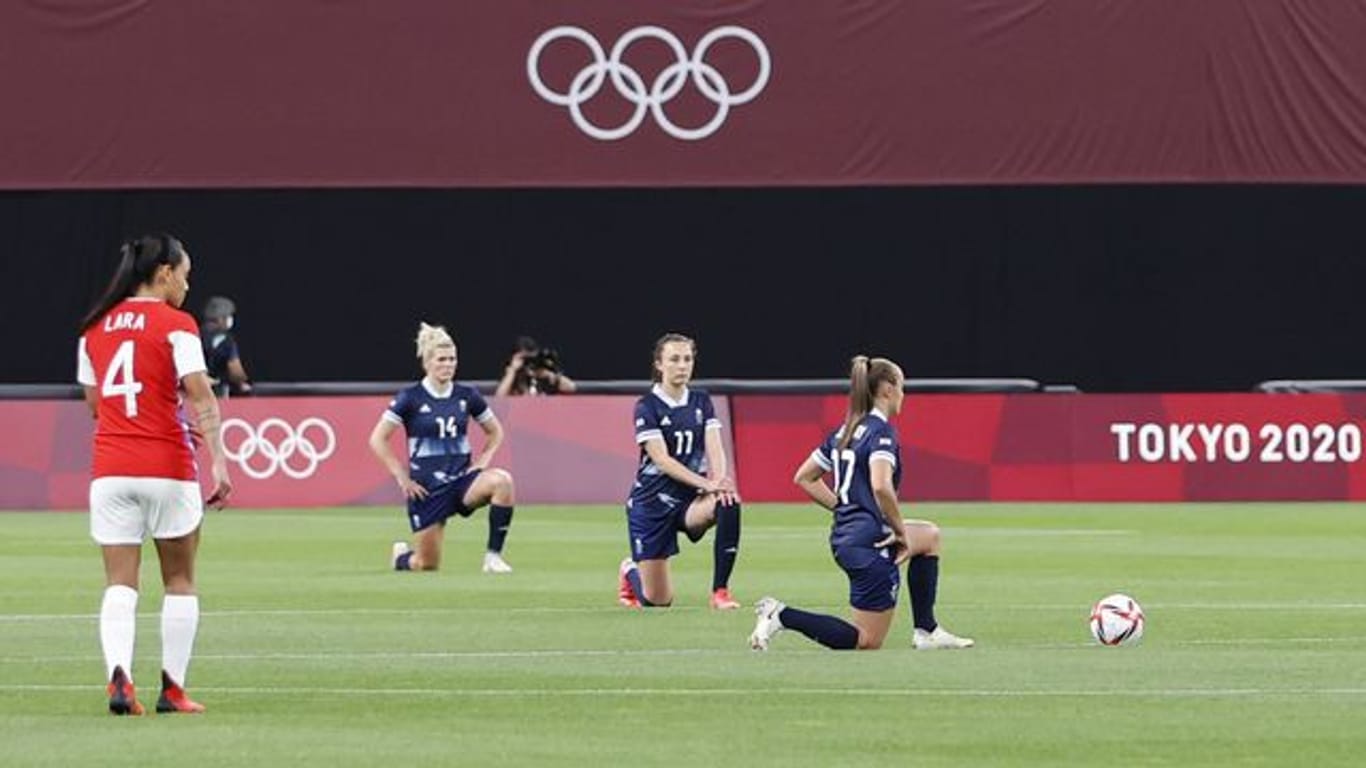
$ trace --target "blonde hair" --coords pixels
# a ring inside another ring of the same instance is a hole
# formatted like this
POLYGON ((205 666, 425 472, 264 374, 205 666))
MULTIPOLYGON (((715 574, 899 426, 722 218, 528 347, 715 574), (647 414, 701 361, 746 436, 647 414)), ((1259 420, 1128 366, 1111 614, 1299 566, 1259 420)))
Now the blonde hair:
POLYGON ((455 343, 450 335, 443 326, 434 326, 420 321, 419 330, 416 338, 417 356, 425 362, 430 354, 440 348, 447 347, 454 349, 455 343))
POLYGON ((856 424, 871 411, 881 383, 886 382, 895 387, 900 384, 897 364, 887 358, 874 358, 870 360, 867 356, 857 355, 851 361, 849 408, 838 446, 841 450, 847 447, 852 438, 852 434, 856 424))

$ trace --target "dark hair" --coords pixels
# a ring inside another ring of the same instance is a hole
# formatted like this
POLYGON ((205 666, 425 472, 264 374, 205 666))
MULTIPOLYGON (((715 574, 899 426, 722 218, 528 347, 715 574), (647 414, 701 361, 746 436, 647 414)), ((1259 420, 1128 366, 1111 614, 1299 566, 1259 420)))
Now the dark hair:
POLYGON ((896 364, 886 358, 875 358, 871 360, 866 356, 858 355, 853 358, 851 363, 849 407, 838 445, 841 450, 847 447, 852 438, 855 425, 871 411, 880 385, 885 382, 894 386, 898 385, 896 364))
POLYGON ((697 346, 695 340, 685 335, 677 333, 667 333, 659 338, 655 344, 652 358, 651 371, 652 382, 662 382, 662 374, 654 364, 661 361, 662 352, 665 345, 669 343, 680 342, 690 344, 695 358, 697 353, 697 346))
POLYGON ((137 288, 152 281, 158 268, 164 264, 176 268, 185 257, 184 246, 174 237, 163 232, 138 237, 122 243, 119 264, 106 290, 82 320, 81 331, 85 331, 116 305, 136 292, 137 288))

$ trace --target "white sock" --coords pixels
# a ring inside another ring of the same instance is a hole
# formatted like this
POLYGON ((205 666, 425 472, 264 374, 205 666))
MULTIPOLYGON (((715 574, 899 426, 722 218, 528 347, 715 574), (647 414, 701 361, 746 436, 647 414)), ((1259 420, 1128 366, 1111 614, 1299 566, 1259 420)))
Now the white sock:
POLYGON ((164 597, 161 618, 161 631, 163 658, 162 668, 176 684, 185 687, 187 672, 199 622, 199 601, 196 595, 175 595, 169 594, 164 597))
POLYGON ((107 680, 112 678, 115 667, 121 667, 132 682, 132 666, 136 626, 136 610, 139 593, 131 587, 120 585, 108 586, 104 593, 100 613, 100 638, 107 669, 107 680))

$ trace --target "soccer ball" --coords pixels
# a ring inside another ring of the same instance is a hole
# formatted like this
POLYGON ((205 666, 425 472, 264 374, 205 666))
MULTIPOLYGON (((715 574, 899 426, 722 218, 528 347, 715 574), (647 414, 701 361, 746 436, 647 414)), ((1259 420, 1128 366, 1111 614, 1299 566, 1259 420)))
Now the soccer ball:
POLYGON ((1102 645, 1111 646, 1130 645, 1138 642, 1144 634, 1145 618, 1142 608, 1132 597, 1119 593, 1105 596, 1092 607, 1089 623, 1091 634, 1102 645))

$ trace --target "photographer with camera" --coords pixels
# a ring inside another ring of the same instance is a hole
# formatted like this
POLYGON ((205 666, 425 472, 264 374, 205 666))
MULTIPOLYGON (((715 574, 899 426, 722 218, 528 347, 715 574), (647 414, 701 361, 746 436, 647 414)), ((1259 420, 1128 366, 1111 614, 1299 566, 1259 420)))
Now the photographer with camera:
POLYGON ((571 378, 563 373, 557 352, 553 349, 543 348, 530 336, 522 336, 517 339, 514 352, 495 391, 495 396, 551 394, 568 394, 576 391, 577 385, 571 378))

